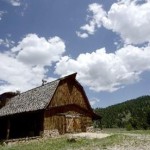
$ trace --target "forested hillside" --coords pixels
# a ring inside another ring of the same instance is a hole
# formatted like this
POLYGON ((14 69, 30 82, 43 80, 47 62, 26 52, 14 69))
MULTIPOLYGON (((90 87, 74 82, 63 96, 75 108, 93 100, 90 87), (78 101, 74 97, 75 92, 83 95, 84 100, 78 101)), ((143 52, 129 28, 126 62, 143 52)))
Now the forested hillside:
MULTIPOLYGON (((132 129, 146 129, 150 128, 150 96, 143 96, 135 99, 129 100, 125 102, 107 107, 108 108, 96 108, 94 111, 102 116, 102 127, 105 128, 126 128, 129 130, 132 129)), ((96 123, 95 121, 95 126, 100 127, 100 123, 97 121, 96 123)))

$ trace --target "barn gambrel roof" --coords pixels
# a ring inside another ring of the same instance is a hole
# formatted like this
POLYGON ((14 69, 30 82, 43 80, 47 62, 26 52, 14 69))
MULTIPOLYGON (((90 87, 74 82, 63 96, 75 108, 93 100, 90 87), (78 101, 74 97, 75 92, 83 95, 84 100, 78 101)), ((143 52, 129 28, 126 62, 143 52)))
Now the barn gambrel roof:
MULTIPOLYGON (((65 80, 66 79, 73 79, 78 84, 81 89, 83 95, 84 95, 87 105, 89 113, 91 113, 94 118, 100 117, 98 116, 93 112, 88 100, 88 99, 83 88, 80 84, 75 78, 77 73, 75 73, 59 79, 46 84, 30 90, 22 93, 15 96, 16 93, 9 92, 5 93, 4 92, 4 97, 6 93, 7 97, 9 93, 11 95, 12 95, 15 97, 9 98, 9 99, 4 106, 0 108, 0 117, 12 115, 22 113, 28 112, 32 112, 46 109, 53 97, 57 88, 58 87, 60 82, 65 80)), ((0 101, 3 100, 3 93, 1 96, 0 94, 0 101)))
POLYGON ((57 87, 61 79, 59 79, 52 82, 48 83, 44 85, 30 90, 26 92, 24 92, 12 98, 7 102, 5 106, 3 106, 0 110, 0 117, 3 116, 11 115, 24 112, 28 112, 32 111, 41 110, 47 107, 47 106, 52 98, 57 87))

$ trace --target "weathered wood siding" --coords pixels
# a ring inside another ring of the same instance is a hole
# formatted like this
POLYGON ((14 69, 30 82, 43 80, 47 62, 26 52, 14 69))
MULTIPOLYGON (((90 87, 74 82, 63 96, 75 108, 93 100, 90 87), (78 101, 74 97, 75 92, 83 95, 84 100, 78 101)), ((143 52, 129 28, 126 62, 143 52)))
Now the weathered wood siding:
POLYGON ((76 82, 72 82, 71 84, 71 81, 68 81, 61 83, 57 89, 55 94, 52 100, 51 101, 50 106, 48 107, 53 107, 58 106, 70 104, 76 104, 82 107, 83 108, 88 109, 88 108, 83 95, 80 89, 77 84, 74 83, 76 82))
POLYGON ((44 130, 48 130, 46 131, 51 130, 58 129, 59 133, 61 134, 65 133, 65 124, 64 126, 65 122, 65 118, 66 117, 62 116, 55 115, 50 117, 45 117, 44 120, 44 130))
POLYGON ((60 134, 74 132, 84 132, 86 131, 86 127, 91 126, 92 122, 92 119, 89 114, 89 106, 87 102, 87 100, 82 90, 80 85, 74 80, 63 80, 63 82, 61 82, 57 88, 53 97, 50 103, 45 112, 44 119, 44 131, 48 132, 47 133, 51 130, 53 130, 58 129, 58 130, 60 134))
POLYGON ((60 134, 76 132, 84 132, 86 131, 86 127, 91 126, 92 123, 92 119, 90 117, 81 115, 82 114, 76 114, 78 113, 71 111, 73 112, 68 112, 64 115, 58 114, 59 115, 49 116, 49 114, 48 116, 49 112, 45 113, 44 124, 44 130, 47 131, 58 129, 58 130, 60 134))

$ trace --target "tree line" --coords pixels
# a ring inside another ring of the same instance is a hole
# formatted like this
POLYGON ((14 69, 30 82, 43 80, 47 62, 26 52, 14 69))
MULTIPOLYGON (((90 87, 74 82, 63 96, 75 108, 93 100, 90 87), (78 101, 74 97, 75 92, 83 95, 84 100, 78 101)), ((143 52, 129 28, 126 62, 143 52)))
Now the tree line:
POLYGON ((150 96, 147 95, 147 96, 138 97, 138 98, 130 100, 127 101, 122 103, 110 106, 106 108, 96 108, 94 111, 98 114, 102 116, 102 118, 101 123, 99 120, 94 122, 94 126, 96 127, 111 128, 126 128, 127 130, 136 129, 150 129, 150 96))

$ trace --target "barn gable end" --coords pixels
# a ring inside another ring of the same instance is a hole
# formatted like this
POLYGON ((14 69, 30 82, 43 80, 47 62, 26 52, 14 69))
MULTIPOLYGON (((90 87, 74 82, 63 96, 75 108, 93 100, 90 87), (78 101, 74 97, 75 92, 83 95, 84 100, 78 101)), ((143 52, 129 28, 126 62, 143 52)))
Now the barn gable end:
POLYGON ((72 75, 70 78, 68 78, 61 80, 59 84, 51 101, 50 102, 49 107, 52 108, 50 107, 62 106, 66 105, 73 104, 80 106, 85 109, 91 109, 90 105, 89 104, 88 100, 81 85, 76 81, 75 76, 73 79, 72 75))
POLYGON ((44 123, 45 133, 51 132, 51 130, 56 129, 58 129, 59 133, 62 134, 68 132, 81 132, 86 131, 86 127, 92 125, 93 112, 85 93, 83 88, 80 84, 75 78, 76 74, 75 74, 68 76, 60 81, 58 86, 52 99, 45 112, 44 123))

